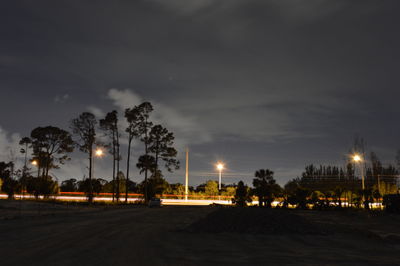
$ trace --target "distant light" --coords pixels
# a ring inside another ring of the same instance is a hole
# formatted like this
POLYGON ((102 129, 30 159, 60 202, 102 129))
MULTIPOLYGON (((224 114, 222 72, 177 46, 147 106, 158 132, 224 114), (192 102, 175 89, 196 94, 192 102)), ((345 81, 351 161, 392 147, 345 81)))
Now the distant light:
POLYGON ((361 162, 362 160, 361 156, 357 154, 356 153, 353 157, 353 160, 356 162, 361 162))
POLYGON ((37 166, 38 164, 39 163, 35 160, 31 162, 32 165, 37 166))
POLYGON ((224 165, 222 163, 218 163, 217 165, 217 169, 221 171, 222 170, 224 169, 224 165))
POLYGON ((98 148, 95 152, 95 154, 98 158, 99 157, 103 156, 104 152, 103 154, 103 150, 99 149, 98 148))

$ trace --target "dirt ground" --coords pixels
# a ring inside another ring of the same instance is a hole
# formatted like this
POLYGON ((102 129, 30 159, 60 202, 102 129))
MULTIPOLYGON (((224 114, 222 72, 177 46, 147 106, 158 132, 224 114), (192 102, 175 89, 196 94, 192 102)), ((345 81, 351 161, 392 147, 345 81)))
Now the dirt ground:
POLYGON ((375 213, 331 211, 327 212, 284 210, 270 210, 262 214, 258 211, 245 211, 239 215, 248 219, 238 222, 231 221, 239 219, 229 210, 218 207, 174 207, 150 208, 133 206, 117 207, 96 206, 92 207, 0 200, 0 265, 189 265, 400 265, 400 216, 375 213), (264 220, 265 226, 274 226, 278 229, 257 231, 264 220), (239 229, 244 222, 249 226, 258 226, 255 231, 239 229), (302 226, 314 228, 314 226, 322 229, 302 231, 302 226), (284 233, 287 228, 292 225, 298 229, 284 233), (214 224, 215 230, 203 230, 214 224), (259 220, 255 225, 252 220, 259 220))

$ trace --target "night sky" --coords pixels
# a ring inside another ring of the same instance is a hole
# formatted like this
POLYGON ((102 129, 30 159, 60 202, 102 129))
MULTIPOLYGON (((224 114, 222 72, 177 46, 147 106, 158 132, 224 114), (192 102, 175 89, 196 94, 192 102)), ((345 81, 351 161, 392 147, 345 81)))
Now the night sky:
MULTIPOLYGON (((191 184, 198 184, 212 178, 217 179, 214 163, 219 160, 224 161, 228 169, 222 178, 225 183, 233 183, 242 180, 250 184, 256 169, 267 168, 272 169, 279 184, 300 175, 306 163, 343 165, 357 133, 365 139, 368 151, 375 151, 385 164, 393 163, 399 144, 400 125, 399 121, 400 1, 282 0, 261 1, 249 0, 197 0, 75 1, 1 0, 0 15, 0 160, 10 160, 12 150, 16 158, 20 156, 17 142, 21 136, 29 136, 31 130, 38 126, 53 125, 68 129, 69 121, 85 111, 93 112, 100 118, 113 109, 120 111, 138 104, 145 100, 152 102, 155 108, 153 121, 161 123, 175 133, 180 160, 184 158, 184 147, 190 146, 191 184)), ((87 172, 84 154, 77 152, 62 169, 52 172, 60 181, 69 178, 81 179, 87 172)), ((110 180, 112 163, 110 155, 95 161, 95 176, 110 180)), ((184 168, 172 174, 164 173, 168 182, 184 182, 184 168)), ((143 150, 142 143, 135 142, 133 163, 143 150)), ((133 181, 143 180, 135 171, 133 181)), ((121 167, 125 172, 125 159, 121 167)))

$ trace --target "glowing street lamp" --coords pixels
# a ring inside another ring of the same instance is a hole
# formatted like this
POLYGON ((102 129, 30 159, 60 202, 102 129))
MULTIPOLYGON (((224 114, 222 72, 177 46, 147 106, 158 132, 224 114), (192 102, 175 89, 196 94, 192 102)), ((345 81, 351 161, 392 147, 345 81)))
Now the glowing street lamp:
POLYGON ((224 170, 224 165, 221 163, 217 163, 217 168, 219 171, 219 190, 221 190, 221 185, 222 173, 223 168, 224 170))
POLYGON ((356 154, 354 155, 353 156, 353 160, 358 163, 359 162, 363 161, 362 160, 360 155, 356 154))
MULTIPOLYGON (((99 148, 97 148, 94 153, 95 155, 95 157, 102 157, 104 154, 103 150, 99 148)), ((92 177, 94 177, 94 159, 92 155, 92 177)))
POLYGON ((101 149, 97 149, 95 152, 96 157, 102 157, 104 154, 103 150, 101 149))
POLYGON ((363 168, 361 162, 362 164, 363 160, 362 156, 358 154, 354 154, 352 158, 355 163, 359 163, 360 165, 361 172, 362 184, 362 188, 363 192, 365 188, 364 176, 364 173, 363 168))
POLYGON ((38 168, 38 172, 37 175, 39 179, 40 176, 40 171, 39 162, 37 160, 33 160, 31 163, 32 165, 37 167, 38 168))
MULTIPOLYGON (((92 155, 91 158, 91 178, 94 178, 94 157, 98 157, 102 157, 104 154, 103 150, 99 148, 97 148, 94 152, 94 156, 92 155)), ((89 198, 91 198, 93 197, 92 192, 92 184, 90 181, 89 188, 89 198)), ((92 149, 92 154, 93 154, 93 150, 92 149)))

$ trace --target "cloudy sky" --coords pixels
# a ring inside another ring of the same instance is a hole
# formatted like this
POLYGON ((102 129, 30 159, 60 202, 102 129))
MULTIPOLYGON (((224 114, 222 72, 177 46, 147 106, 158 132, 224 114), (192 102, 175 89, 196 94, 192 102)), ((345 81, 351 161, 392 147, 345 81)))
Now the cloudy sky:
MULTIPOLYGON (((145 101, 151 101, 156 108, 152 120, 174 131, 181 160, 186 146, 190 147, 191 184, 197 184, 216 177, 214 163, 218 160, 226 162, 225 183, 232 183, 242 179, 250 184, 255 170, 262 168, 271 168, 280 184, 300 174, 305 165, 310 163, 343 165, 355 135, 359 134, 366 140, 368 151, 374 150, 385 163, 393 162, 399 143, 400 123, 399 98, 400 26, 399 1, 299 0, 197 0, 77 1, 5 0, 0 5, 0 161, 19 156, 17 144, 19 137, 29 135, 33 127, 53 125, 68 129, 69 121, 83 111, 91 111, 99 117, 114 109, 120 111, 145 101)), ((53 173, 60 180, 72 177, 80 179, 86 172, 82 153, 75 153, 72 161, 53 173)), ((111 175, 111 161, 109 156, 95 161, 97 177, 107 178, 111 175)), ((168 182, 183 182, 184 171, 166 174, 168 182)), ((134 149, 135 156, 141 153, 143 146, 136 142, 134 149)), ((134 181, 143 178, 134 172, 134 181)))

